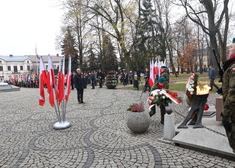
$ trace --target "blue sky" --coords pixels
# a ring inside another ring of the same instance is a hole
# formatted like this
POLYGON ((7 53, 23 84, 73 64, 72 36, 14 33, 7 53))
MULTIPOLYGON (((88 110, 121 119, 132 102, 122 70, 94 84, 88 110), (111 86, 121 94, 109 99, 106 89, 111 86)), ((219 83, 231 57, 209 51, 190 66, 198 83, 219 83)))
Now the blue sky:
POLYGON ((37 55, 44 55, 51 54, 49 55, 61 54, 60 51, 55 49, 55 42, 56 36, 60 34, 61 18, 62 12, 56 4, 56 0, 0 0, 0 19, 1 23, 0 30, 0 55, 7 55, 11 54, 16 55, 34 55, 36 46, 37 46, 37 55))

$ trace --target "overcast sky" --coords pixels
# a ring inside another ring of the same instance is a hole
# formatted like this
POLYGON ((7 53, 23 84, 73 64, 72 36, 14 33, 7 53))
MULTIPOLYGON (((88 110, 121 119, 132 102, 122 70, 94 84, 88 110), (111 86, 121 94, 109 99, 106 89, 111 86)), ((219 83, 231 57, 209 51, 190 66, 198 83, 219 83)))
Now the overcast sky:
POLYGON ((62 11, 56 5, 56 0, 0 0, 0 49, 0 56, 12 54, 16 56, 27 55, 35 55, 35 49, 37 45, 37 55, 52 55, 61 54, 60 51, 55 49, 55 41, 56 35, 60 34, 61 19, 62 11))

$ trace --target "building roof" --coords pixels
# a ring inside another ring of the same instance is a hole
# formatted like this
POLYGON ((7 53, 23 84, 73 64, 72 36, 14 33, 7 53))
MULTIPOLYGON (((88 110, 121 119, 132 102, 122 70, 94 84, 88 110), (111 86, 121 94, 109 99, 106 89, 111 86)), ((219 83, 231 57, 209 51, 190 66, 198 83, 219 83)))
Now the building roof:
POLYGON ((30 58, 27 56, 16 56, 10 55, 8 56, 0 56, 0 60, 1 59, 7 62, 23 62, 28 59, 30 58))
MULTIPOLYGON (((38 62, 40 61, 40 57, 42 57, 44 64, 46 62, 47 64, 48 60, 48 55, 37 55, 39 56, 35 55, 27 55, 33 63, 38 62)), ((61 57, 58 55, 53 55, 55 56, 51 56, 52 62, 59 62, 61 57)))

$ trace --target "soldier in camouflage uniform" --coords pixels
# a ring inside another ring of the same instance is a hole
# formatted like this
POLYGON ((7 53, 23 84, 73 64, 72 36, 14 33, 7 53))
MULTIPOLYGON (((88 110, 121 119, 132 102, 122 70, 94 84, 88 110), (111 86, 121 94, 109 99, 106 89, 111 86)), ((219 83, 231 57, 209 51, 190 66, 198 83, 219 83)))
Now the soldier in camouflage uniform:
POLYGON ((162 77, 166 78, 165 87, 165 89, 169 89, 169 73, 167 71, 167 67, 165 66, 161 66, 162 71, 163 70, 160 75, 160 77, 162 77))
POLYGON ((231 46, 228 51, 229 51, 229 59, 224 63, 223 67, 224 71, 222 87, 223 95, 224 110, 222 113, 223 120, 222 121, 224 128, 225 128, 229 143, 235 154, 235 151, 235 105, 235 37, 231 46))

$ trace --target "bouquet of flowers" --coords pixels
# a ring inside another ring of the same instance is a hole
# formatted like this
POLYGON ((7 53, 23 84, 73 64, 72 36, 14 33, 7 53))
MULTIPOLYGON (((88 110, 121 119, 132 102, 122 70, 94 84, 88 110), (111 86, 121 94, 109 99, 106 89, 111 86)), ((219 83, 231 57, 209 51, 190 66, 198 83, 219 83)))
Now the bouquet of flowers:
POLYGON ((178 104, 182 102, 182 98, 178 96, 178 93, 177 92, 173 92, 169 90, 163 90, 157 89, 153 91, 152 91, 149 98, 148 99, 149 104, 150 104, 149 108, 150 110, 152 106, 157 105, 157 106, 164 105, 174 102, 174 103, 178 104))
POLYGON ((196 88, 198 81, 198 74, 192 74, 189 78, 186 85, 186 94, 187 98, 191 104, 193 101, 193 95, 196 94, 196 88))
POLYGON ((145 110, 144 107, 143 103, 139 103, 139 104, 134 103, 132 104, 128 107, 127 111, 138 112, 143 112, 145 110))

